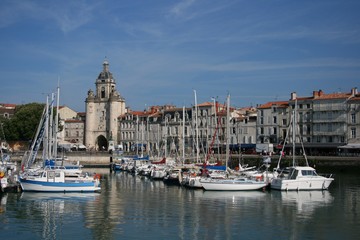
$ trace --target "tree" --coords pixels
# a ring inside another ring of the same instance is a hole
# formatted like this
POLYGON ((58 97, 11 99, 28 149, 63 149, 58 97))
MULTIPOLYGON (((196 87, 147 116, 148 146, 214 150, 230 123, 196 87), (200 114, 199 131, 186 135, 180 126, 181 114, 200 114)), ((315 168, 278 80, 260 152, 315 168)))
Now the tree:
POLYGON ((31 140, 34 136, 36 132, 41 116, 45 106, 45 104, 37 103, 28 103, 30 104, 20 105, 16 106, 15 112, 12 118, 10 119, 1 118, 0 121, 3 125, 5 135, 7 140, 12 141, 27 141, 31 140))

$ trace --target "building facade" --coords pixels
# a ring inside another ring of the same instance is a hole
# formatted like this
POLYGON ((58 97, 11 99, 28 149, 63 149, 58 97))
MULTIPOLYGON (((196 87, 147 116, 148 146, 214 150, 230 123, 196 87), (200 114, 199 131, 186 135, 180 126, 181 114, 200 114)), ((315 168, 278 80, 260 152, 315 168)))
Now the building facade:
POLYGON ((109 64, 106 59, 103 63, 103 68, 95 82, 96 88, 95 92, 89 90, 85 101, 86 105, 85 138, 85 144, 88 149, 103 150, 108 150, 109 141, 118 142, 118 117, 125 113, 125 100, 116 89, 116 83, 111 72, 109 70, 109 64))
MULTIPOLYGON (((304 97, 299 97, 295 92, 291 93, 291 97, 288 101, 270 102, 259 106, 257 120, 257 144, 265 143, 276 144, 281 147, 284 142, 287 131, 287 127, 290 122, 291 115, 296 114, 298 134, 296 140, 297 143, 303 142, 306 151, 308 155, 337 155, 342 151, 348 149, 344 145, 351 143, 358 143, 360 148, 359 137, 357 133, 360 123, 358 119, 359 115, 360 95, 355 87, 349 93, 335 93, 325 94, 322 90, 314 91, 312 96, 304 97), (296 113, 294 110, 296 105, 296 113)), ((301 146, 298 146, 298 152, 301 146)))

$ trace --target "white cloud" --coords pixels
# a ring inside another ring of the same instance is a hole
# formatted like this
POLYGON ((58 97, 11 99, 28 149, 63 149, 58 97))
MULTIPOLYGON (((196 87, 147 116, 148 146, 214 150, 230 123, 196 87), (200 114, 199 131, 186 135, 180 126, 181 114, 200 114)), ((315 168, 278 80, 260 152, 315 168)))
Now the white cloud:
POLYGON ((195 2, 195 0, 182 0, 174 6, 172 8, 170 11, 170 13, 174 14, 176 16, 181 16, 185 14, 187 9, 189 9, 195 2))

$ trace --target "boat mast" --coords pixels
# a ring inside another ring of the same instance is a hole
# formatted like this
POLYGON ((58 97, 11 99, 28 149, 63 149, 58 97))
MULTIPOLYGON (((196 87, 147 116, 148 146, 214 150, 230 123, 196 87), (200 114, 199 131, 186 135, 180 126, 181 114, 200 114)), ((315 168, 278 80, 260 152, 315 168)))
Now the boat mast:
POLYGON ((195 104, 195 124, 196 130, 195 128, 196 134, 196 162, 199 163, 199 144, 198 127, 198 112, 197 99, 196 90, 194 90, 195 104))
POLYGON ((144 137, 144 123, 142 119, 141 124, 141 157, 143 157, 143 151, 144 137))
POLYGON ((49 126, 51 115, 51 104, 49 104, 49 95, 47 95, 46 102, 46 117, 47 115, 45 122, 45 131, 43 143, 43 159, 49 159, 50 151, 49 152, 50 147, 50 143, 49 145, 50 139, 50 126, 49 126))
POLYGON ((184 165, 185 159, 185 106, 183 106, 183 120, 182 125, 183 123, 182 134, 182 159, 183 157, 182 161, 183 166, 184 165))
POLYGON ((229 151, 230 133, 230 94, 228 94, 227 99, 227 112, 226 129, 226 155, 225 159, 226 163, 226 172, 228 169, 229 151))
POLYGON ((296 147, 295 149, 296 135, 296 125, 297 121, 296 121, 297 105, 297 101, 295 98, 295 104, 293 112, 293 132, 292 136, 293 142, 293 166, 295 166, 295 153, 296 147))
POLYGON ((57 136, 58 130, 59 114, 59 102, 60 88, 58 84, 57 91, 57 104, 55 120, 54 129, 54 142, 53 155, 56 160, 57 157, 57 136))
POLYGON ((138 151, 139 143, 139 139, 138 141, 139 137, 138 135, 139 133, 139 118, 140 117, 136 116, 136 134, 135 132, 136 140, 136 156, 139 156, 139 149, 138 151))
MULTIPOLYGON (((51 106, 50 112, 49 127, 48 135, 49 133, 48 142, 48 159, 53 159, 53 155, 54 141, 54 135, 53 137, 54 129, 53 121, 54 111, 53 104, 51 106)), ((55 96, 55 95, 53 92, 51 95, 52 103, 54 102, 55 96)))

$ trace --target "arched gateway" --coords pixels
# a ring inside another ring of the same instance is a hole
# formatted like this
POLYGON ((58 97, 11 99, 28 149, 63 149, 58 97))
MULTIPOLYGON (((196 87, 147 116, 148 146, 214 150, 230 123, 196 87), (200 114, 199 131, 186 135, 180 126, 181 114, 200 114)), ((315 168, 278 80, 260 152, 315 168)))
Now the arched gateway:
POLYGON ((108 142, 106 138, 102 135, 101 135, 97 137, 96 142, 96 149, 100 151, 104 151, 108 150, 108 142))

